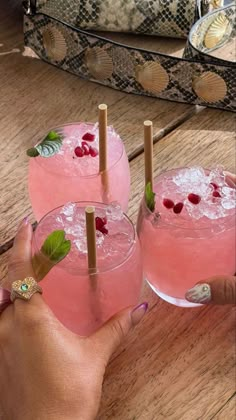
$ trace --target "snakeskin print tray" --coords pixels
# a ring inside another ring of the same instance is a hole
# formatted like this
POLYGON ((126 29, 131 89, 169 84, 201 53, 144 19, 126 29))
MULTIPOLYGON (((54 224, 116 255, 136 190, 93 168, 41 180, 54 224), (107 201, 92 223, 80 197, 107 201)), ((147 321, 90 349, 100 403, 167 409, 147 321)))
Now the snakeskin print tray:
POLYGON ((24 24, 25 44, 33 50, 42 59, 62 69, 84 78, 125 92, 150 96, 173 101, 195 104, 232 111, 236 111, 236 85, 235 62, 216 57, 211 54, 235 38, 235 3, 209 11, 202 7, 214 2, 216 7, 222 1, 176 0, 113 0, 120 13, 114 19, 115 9, 108 10, 112 0, 101 1, 85 0, 30 0, 25 3, 25 15, 24 24), (119 31, 162 35, 176 37, 188 37, 182 59, 158 52, 149 51, 119 43, 90 31, 94 29, 107 30, 114 30, 115 25, 119 31), (165 13, 153 7, 166 3, 165 13), (146 4, 146 8, 136 10, 141 3, 146 4), (203 10, 208 13, 199 19, 203 10), (129 19, 121 19, 125 12, 129 19), (153 16, 156 12, 156 22, 153 16), (130 10, 126 11, 129 3, 130 10), (133 15, 132 22, 129 14, 133 15), (161 15, 163 21, 160 25, 161 15))

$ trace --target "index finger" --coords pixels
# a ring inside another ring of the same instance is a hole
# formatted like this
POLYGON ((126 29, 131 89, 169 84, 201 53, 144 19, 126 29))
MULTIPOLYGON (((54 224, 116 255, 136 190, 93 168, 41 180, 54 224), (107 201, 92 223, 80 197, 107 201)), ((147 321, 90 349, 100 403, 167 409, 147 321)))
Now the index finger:
MULTIPOLYGON (((32 227, 28 220, 29 219, 24 219, 20 225, 17 232, 12 249, 8 267, 8 278, 4 286, 10 290, 13 282, 17 280, 22 280, 27 277, 36 277, 32 266, 31 259, 31 251, 32 231, 32 227)), ((42 307, 42 305, 45 306, 45 304, 40 294, 36 293, 30 300, 30 304, 42 307)), ((15 307, 20 308, 24 307, 25 311, 25 305, 29 305, 29 302, 20 299, 16 299, 15 304, 14 302, 15 307)))
POLYGON ((32 228, 27 218, 26 217, 20 225, 17 232, 11 252, 8 267, 8 274, 7 287, 10 288, 12 283, 17 280, 23 279, 29 276, 34 278, 34 273, 33 268, 31 262, 31 248, 32 232, 32 228))

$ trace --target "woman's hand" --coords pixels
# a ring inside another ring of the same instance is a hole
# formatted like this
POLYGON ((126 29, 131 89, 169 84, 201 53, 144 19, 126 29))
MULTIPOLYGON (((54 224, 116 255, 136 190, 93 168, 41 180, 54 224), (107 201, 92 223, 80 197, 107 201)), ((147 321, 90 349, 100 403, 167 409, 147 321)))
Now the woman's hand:
MULTIPOLYGON (((18 299, 0 314, 0 418, 3 414, 4 420, 61 420, 80 420, 94 419, 98 411, 105 369, 112 354, 129 331, 134 326, 141 320, 147 309, 147 304, 143 304, 134 309, 130 308, 123 311, 112 319, 97 332, 90 337, 86 338, 79 337, 65 328, 55 317, 40 295, 36 293, 29 302, 18 299)), ((13 281, 34 275, 31 263, 31 246, 32 230, 31 225, 24 221, 20 227, 14 245, 9 266, 8 284, 3 285, 9 289, 13 281)))
MULTIPOLYGON (((209 303, 224 305, 225 304, 236 304, 236 276, 216 276, 201 282, 195 285, 192 289, 188 290, 185 297, 190 302, 206 304, 209 303)), ((226 180, 229 185, 236 188, 236 175, 229 172, 225 172, 226 180)), ((236 253, 236 248, 232 252, 236 253)), ((236 255, 235 258, 236 261, 236 255)))

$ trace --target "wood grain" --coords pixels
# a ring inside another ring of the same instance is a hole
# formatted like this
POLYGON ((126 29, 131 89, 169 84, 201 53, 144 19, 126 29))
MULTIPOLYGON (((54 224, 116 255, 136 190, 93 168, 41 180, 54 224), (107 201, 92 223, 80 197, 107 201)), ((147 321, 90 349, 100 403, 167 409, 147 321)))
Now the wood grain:
POLYGON ((98 419, 103 420, 109 419, 124 420, 157 420, 164 419, 179 420, 200 419, 209 420, 233 394, 235 387, 235 342, 234 338, 235 316, 235 310, 227 307, 212 307, 186 310, 171 306, 161 300, 147 315, 142 323, 128 339, 124 351, 110 364, 106 376, 102 403, 98 419))
POLYGON ((236 416, 236 395, 234 395, 225 405, 212 419, 217 420, 235 420, 236 416))

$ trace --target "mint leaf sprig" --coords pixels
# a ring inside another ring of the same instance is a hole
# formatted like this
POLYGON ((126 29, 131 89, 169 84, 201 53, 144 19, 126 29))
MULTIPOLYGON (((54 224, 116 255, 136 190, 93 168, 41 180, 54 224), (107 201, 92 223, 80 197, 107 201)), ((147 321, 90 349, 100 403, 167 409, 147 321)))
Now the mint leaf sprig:
POLYGON ((147 183, 145 190, 145 198, 146 204, 148 208, 151 212, 154 212, 155 208, 155 194, 152 189, 151 182, 147 183))
POLYGON ((42 141, 42 142, 35 146, 35 147, 28 149, 26 153, 30 157, 35 157, 39 156, 47 158, 52 156, 58 153, 62 145, 63 138, 64 137, 55 131, 50 131, 47 135, 42 141))
POLYGON ((56 230, 51 233, 46 239, 43 244, 40 251, 33 256, 32 261, 33 268, 36 276, 37 281, 41 281, 52 268, 66 257, 70 251, 71 247, 71 241, 65 239, 65 230, 56 230))

